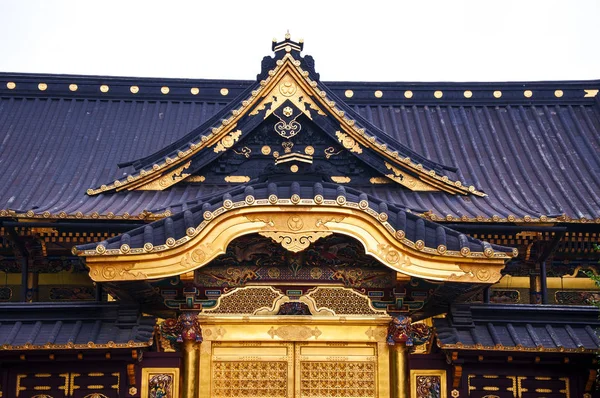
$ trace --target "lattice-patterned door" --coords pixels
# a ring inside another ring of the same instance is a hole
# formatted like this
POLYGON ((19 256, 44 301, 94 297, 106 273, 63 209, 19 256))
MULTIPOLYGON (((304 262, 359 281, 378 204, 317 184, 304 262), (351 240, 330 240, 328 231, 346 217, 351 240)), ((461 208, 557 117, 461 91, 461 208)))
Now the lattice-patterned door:
POLYGON ((214 342, 212 348, 211 396, 217 398, 242 397, 267 398, 301 398, 334 397, 357 398, 377 397, 377 349, 375 344, 359 343, 236 343, 214 342))
POLYGON ((377 397, 377 349, 375 344, 331 343, 295 343, 295 398, 316 398, 325 397, 364 398, 377 397))
POLYGON ((246 397, 292 398, 294 378, 293 369, 293 343, 217 343, 212 345, 212 375, 211 396, 217 398, 246 397))

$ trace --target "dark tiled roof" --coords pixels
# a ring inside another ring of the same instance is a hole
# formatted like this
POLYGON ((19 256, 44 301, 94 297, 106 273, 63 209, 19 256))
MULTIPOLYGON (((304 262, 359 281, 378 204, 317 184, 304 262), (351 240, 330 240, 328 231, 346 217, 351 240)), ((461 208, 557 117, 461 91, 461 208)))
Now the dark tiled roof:
POLYGON ((34 304, 10 303, 4 303, 0 315, 0 350, 47 349, 85 349, 108 348, 127 348, 146 347, 152 345, 155 318, 140 315, 137 309, 121 308, 118 304, 76 303, 38 303, 34 304))
POLYGON ((586 306, 523 305, 477 304, 454 305, 446 318, 433 320, 439 346, 444 349, 517 351, 534 352, 596 352, 600 346, 600 341, 595 330, 600 325, 598 308, 586 306))
MULTIPOLYGON (((490 256, 489 249, 512 256, 514 249, 495 245, 491 245, 425 219, 396 204, 378 199, 351 188, 325 182, 317 183, 309 181, 291 182, 255 182, 248 185, 234 188, 203 200, 185 204, 185 206, 174 206, 176 214, 99 243, 107 249, 107 255, 113 250, 118 251, 124 243, 131 249, 141 248, 149 242, 157 251, 161 247, 168 248, 173 247, 165 244, 170 237, 175 241, 188 235, 188 228, 197 229, 206 218, 205 211, 220 215, 224 209, 236 209, 247 204, 246 197, 251 196, 254 207, 262 200, 268 205, 274 194, 277 199, 285 199, 290 206, 289 200, 294 194, 299 197, 298 201, 305 199, 313 200, 316 196, 321 195, 324 201, 328 200, 354 208, 359 208, 373 216, 379 222, 386 222, 395 230, 404 232, 404 238, 412 242, 422 241, 426 247, 443 254, 447 251, 461 252, 467 248, 468 252, 477 253, 486 252, 490 256), (439 250, 440 245, 444 247, 443 251, 439 250), (230 205, 225 205, 226 200, 230 205)), ((96 250, 96 244, 77 246, 77 250, 96 250)))
MULTIPOLYGON (((382 199, 431 212, 434 220, 471 221, 600 221, 600 107, 598 98, 585 98, 600 86, 600 81, 586 82, 514 83, 328 83, 331 95, 342 99, 349 107, 395 140, 434 162, 458 167, 457 179, 471 183, 489 195, 480 197, 409 191, 399 186, 381 186, 365 187, 366 192, 382 199), (352 99, 345 96, 345 90, 353 90, 352 99), (375 90, 382 90, 382 98, 374 97, 375 90), (472 98, 465 98, 464 90, 472 91, 472 98), (532 90, 532 97, 524 97, 524 90, 532 90), (436 89, 444 93, 439 99, 434 96, 436 89), (494 91, 502 91, 501 98, 494 98, 494 91), (412 92, 411 99, 404 96, 407 89, 412 92), (557 98, 556 90, 564 94, 557 98)), ((21 214, 44 218, 119 218, 138 215, 145 210, 159 209, 214 193, 223 187, 201 185, 173 188, 168 191, 142 191, 86 196, 85 189, 121 178, 134 168, 117 169, 116 164, 148 156, 189 133, 225 107, 231 97, 244 91, 252 83, 245 81, 128 79, 120 78, 0 74, 0 163, 6 171, 0 175, 0 185, 11 188, 0 191, 0 207, 2 216, 21 214), (220 86, 230 88, 227 97, 220 94, 220 86), (37 84, 43 80, 49 87, 41 92, 37 84), (100 92, 101 83, 111 86, 107 93, 100 92), (132 85, 139 85, 138 95, 129 92, 132 85), (200 87, 199 95, 189 93, 190 87, 200 87), (69 84, 78 84, 77 92, 68 91, 69 84), (160 92, 162 85, 171 88, 167 95, 160 92), (16 82, 15 89, 7 89, 7 82, 16 82)))

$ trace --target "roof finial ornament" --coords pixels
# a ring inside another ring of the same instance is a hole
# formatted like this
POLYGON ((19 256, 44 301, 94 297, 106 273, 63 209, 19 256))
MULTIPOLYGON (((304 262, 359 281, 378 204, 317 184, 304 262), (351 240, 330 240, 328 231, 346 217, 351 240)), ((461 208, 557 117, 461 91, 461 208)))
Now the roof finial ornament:
POLYGON ((278 43, 276 39, 273 39, 272 49, 276 54, 281 53, 283 54, 288 53, 292 53, 293 56, 299 56, 299 54, 303 48, 303 39, 298 42, 292 41, 290 33, 288 29, 285 35, 285 39, 278 43))

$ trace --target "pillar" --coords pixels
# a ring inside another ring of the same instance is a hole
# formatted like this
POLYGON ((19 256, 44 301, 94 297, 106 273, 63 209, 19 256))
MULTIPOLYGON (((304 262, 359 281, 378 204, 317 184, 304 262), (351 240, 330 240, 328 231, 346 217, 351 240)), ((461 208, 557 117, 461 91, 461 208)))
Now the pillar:
POLYGON ((197 311, 185 311, 179 316, 178 320, 181 330, 177 340, 182 343, 183 362, 182 377, 182 398, 197 398, 199 395, 200 359, 200 348, 202 341, 202 334, 200 326, 197 319, 197 311))
POLYGON ((392 398, 410 398, 409 379, 409 373, 408 358, 409 350, 405 343, 396 343, 390 351, 392 357, 391 364, 391 381, 392 385, 391 388, 392 398))
POLYGON ((393 317, 388 329, 387 342, 390 347, 390 384, 390 389, 392 398, 410 398, 409 377, 410 379, 409 364, 409 346, 413 345, 415 338, 411 318, 407 316, 399 315, 393 317))
POLYGON ((199 394, 200 357, 200 343, 196 343, 195 341, 184 341, 182 347, 183 356, 182 387, 182 398, 197 398, 199 394))
POLYGON ((536 270, 530 273, 530 304, 542 304, 542 286, 540 271, 536 266, 536 270))

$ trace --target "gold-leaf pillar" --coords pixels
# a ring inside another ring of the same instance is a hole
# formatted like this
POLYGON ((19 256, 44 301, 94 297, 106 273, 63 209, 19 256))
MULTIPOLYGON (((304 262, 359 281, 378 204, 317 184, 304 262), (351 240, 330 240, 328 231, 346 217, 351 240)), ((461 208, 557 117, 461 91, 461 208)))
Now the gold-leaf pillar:
POLYGON ((396 343, 390 351, 391 359, 390 363, 391 367, 391 377, 390 379, 392 384, 390 388, 393 398, 410 398, 409 379, 409 375, 408 356, 409 350, 405 343, 396 343))
POLYGON ((412 321, 410 317, 399 315, 394 317, 390 323, 388 330, 387 342, 390 346, 390 383, 391 381, 390 390, 393 398, 410 398, 409 379, 410 375, 409 370, 408 358, 409 350, 406 343, 413 345, 412 328, 412 321))
POLYGON ((200 358, 200 349, 202 341, 202 332, 197 317, 197 312, 193 311, 185 311, 180 315, 178 320, 181 326, 181 333, 178 339, 182 344, 183 361, 182 380, 182 398, 197 398, 199 394, 200 358))

